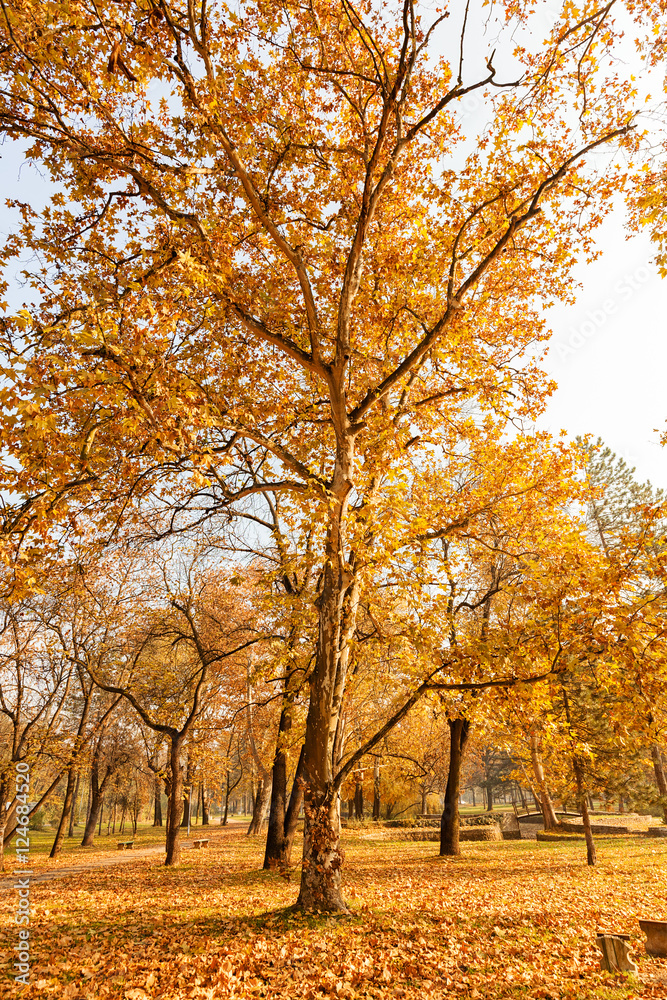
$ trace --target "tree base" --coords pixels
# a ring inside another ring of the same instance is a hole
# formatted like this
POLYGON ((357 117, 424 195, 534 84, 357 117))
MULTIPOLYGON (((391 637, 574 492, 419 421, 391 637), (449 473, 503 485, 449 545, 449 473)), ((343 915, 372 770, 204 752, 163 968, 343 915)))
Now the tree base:
POLYGON ((341 897, 318 902, 316 906, 304 901, 300 894, 295 907, 302 912, 307 913, 322 913, 335 916, 348 917, 352 915, 345 902, 341 897))

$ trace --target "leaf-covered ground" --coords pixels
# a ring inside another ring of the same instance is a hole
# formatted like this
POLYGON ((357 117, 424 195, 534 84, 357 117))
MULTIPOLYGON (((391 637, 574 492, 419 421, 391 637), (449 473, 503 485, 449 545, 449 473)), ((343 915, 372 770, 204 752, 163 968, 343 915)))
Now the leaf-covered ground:
MULTIPOLYGON (((124 1000, 199 998, 398 998, 574 998, 667 997, 667 961, 645 956, 637 916, 667 918, 667 844, 646 839, 600 840, 598 868, 587 869, 581 844, 554 845, 525 842, 466 844, 461 859, 438 859, 434 843, 375 841, 362 832, 346 834, 345 886, 353 917, 302 916, 288 909, 297 896, 298 884, 260 870, 263 841, 248 839, 240 827, 214 831, 210 850, 185 852, 181 867, 167 871, 154 855, 128 864, 32 885, 32 984, 20 990, 22 997, 117 998, 124 1000), (630 933, 641 976, 633 982, 600 974, 594 939, 597 927, 630 933)), ((1 892, 4 992, 14 992, 11 966, 17 935, 14 923, 15 892, 1 892)))

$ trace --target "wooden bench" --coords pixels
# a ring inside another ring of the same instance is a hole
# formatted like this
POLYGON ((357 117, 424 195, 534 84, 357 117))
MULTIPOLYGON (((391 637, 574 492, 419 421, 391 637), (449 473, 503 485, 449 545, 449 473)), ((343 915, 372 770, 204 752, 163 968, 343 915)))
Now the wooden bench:
POLYGON ((133 840, 129 841, 118 842, 117 846, 118 850, 129 849, 133 849, 133 840))
POLYGON ((204 847, 207 847, 209 843, 209 839, 194 839, 193 842, 193 847, 196 849, 200 849, 204 847))

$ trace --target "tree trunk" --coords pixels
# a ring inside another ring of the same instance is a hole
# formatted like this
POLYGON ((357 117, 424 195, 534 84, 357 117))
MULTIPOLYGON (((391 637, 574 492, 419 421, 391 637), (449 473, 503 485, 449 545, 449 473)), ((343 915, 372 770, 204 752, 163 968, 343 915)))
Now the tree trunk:
POLYGON ((8 781, 6 777, 0 777, 0 871, 4 871, 4 846, 5 830, 7 822, 7 817, 6 804, 8 788, 8 781))
POLYGON ((494 807, 493 786, 487 783, 485 786, 486 797, 487 803, 487 811, 492 812, 494 807))
POLYGON ((76 773, 78 772, 78 759, 83 743, 83 738, 88 718, 93 688, 92 682, 87 692, 82 678, 81 686, 84 697, 83 709, 78 726, 69 769, 65 797, 62 814, 50 854, 51 859, 57 857, 61 849, 65 834, 65 829, 74 794, 76 773))
POLYGON ((269 805, 271 793, 271 778, 266 774, 259 778, 252 817, 247 831, 247 835, 259 834, 269 805))
POLYGON ((374 764, 373 795, 373 802, 372 817, 374 821, 379 821, 380 817, 381 804, 380 791, 380 758, 376 756, 374 764))
POLYGON ((284 868, 285 828, 285 817, 287 809, 287 757, 283 747, 282 739, 285 729, 285 711, 283 707, 279 724, 278 738, 272 771, 272 780, 270 805, 266 844, 263 868, 269 870, 284 868))
POLYGON ((67 821, 73 798, 75 785, 75 769, 73 765, 69 770, 64 802, 60 820, 52 847, 49 856, 53 858, 57 857, 60 852, 64 838, 67 821))
POLYGON ((319 630, 314 668, 310 680, 310 695, 304 743, 304 838, 301 882, 298 905, 307 911, 349 912, 341 894, 341 869, 344 858, 340 845, 340 824, 338 788, 334 782, 332 753, 339 716, 342 706, 349 661, 350 643, 355 626, 358 601, 358 582, 350 577, 343 554, 345 549, 344 525, 354 472, 354 435, 350 430, 345 413, 345 402, 337 385, 332 406, 337 442, 335 463, 330 482, 329 520, 318 604, 319 630))
POLYGON ((80 770, 77 770, 76 783, 70 811, 68 836, 73 839, 74 833, 74 823, 75 809, 80 787, 80 770))
POLYGON ((658 745, 654 744, 651 749, 651 751, 657 788, 659 792, 663 811, 663 820, 667 825, 667 777, 665 774, 665 769, 661 751, 658 745))
POLYGON ((440 838, 440 856, 456 856, 460 854, 459 833, 459 809, 460 775, 464 749, 469 735, 470 725, 469 720, 458 718, 448 720, 450 735, 450 753, 448 777, 443 811, 441 819, 440 838))
POLYGON ((577 790, 578 805, 582 816, 587 849, 587 864, 593 867, 596 863, 596 850, 592 833, 582 766, 580 761, 575 753, 572 760, 573 768, 575 775, 577 790))
POLYGON ((552 830, 558 827, 558 822, 550 795, 547 789, 544 772, 540 749, 540 739, 538 733, 534 731, 531 734, 530 748, 531 746, 531 759, 533 771, 539 793, 541 808, 543 814, 545 830, 552 830))
POLYGON ((582 763, 576 751, 576 744, 572 726, 569 700, 565 686, 561 677, 561 682, 566 719, 571 734, 572 744, 572 765, 576 783, 577 795, 577 804, 582 816, 587 849, 587 864, 594 867, 596 861, 596 850, 592 834, 583 769, 582 763))
POLYGON ((223 816, 221 820, 221 825, 227 825, 228 821, 229 802, 230 780, 230 773, 227 769, 226 786, 225 803, 223 816))
POLYGON ((162 827, 163 823, 161 799, 161 782, 158 773, 154 773, 154 808, 153 827, 162 827))
POLYGON ((187 828, 190 814, 190 790, 187 786, 183 791, 182 800, 183 798, 182 811, 182 816, 180 825, 187 828))
POLYGON ((137 790, 134 805, 131 813, 133 828, 133 838, 136 838, 138 819, 139 814, 140 810, 140 806, 138 794, 138 788, 137 790))
POLYGON ((99 818, 101 825, 101 812, 105 789, 112 772, 108 766, 105 776, 101 784, 98 783, 98 775, 96 771, 91 773, 91 783, 92 787, 91 798, 91 805, 87 819, 81 846, 93 846, 95 827, 99 818))
POLYGON ((287 800, 287 755, 285 749, 293 721, 292 713, 294 700, 293 681, 293 674, 287 674, 284 679, 281 709, 272 772, 271 797, 265 854, 263 867, 270 870, 275 869, 285 871, 288 867, 296 824, 296 816, 290 838, 287 834, 287 814, 296 795, 300 807, 302 796, 301 780, 302 780, 304 749, 302 745, 293 784, 289 806, 287 800))
POLYGON ((180 760, 180 752, 183 738, 171 736, 169 771, 169 795, 167 809, 166 842, 166 852, 165 865, 175 865, 180 862, 181 852, 179 829, 181 819, 182 799, 182 780, 180 760))
POLYGON ((286 790, 286 756, 281 754, 283 761, 278 761, 278 750, 274 762, 270 815, 263 868, 272 870, 277 869, 285 872, 290 865, 292 847, 298 820, 298 816, 303 799, 303 772, 304 750, 302 746, 292 786, 289 802, 285 808, 286 790), (276 792, 276 779, 279 787, 276 792))
POLYGON ((304 798, 304 838, 303 861, 300 892, 298 903, 303 909, 330 912, 348 912, 341 894, 341 869, 345 854, 340 847, 340 818, 338 812, 338 796, 333 792, 330 797, 323 800, 319 806, 314 805, 318 798, 313 795, 304 798))
POLYGON ((285 865, 289 867, 293 844, 304 796, 304 790, 303 773, 305 752, 302 746, 293 783, 285 820, 285 865))
POLYGON ((355 818, 360 821, 363 821, 364 817, 364 807, 363 790, 362 777, 358 775, 355 781, 354 809, 355 813, 355 818))
POLYGON ((205 783, 202 780, 201 787, 202 822, 202 826, 209 826, 209 802, 206 791, 205 783))

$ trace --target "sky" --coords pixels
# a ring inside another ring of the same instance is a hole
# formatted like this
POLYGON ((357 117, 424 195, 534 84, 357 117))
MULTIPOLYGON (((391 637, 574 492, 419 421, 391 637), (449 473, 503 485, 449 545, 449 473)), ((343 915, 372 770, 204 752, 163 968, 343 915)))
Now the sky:
POLYGON ((667 367, 667 280, 661 279, 653 260, 656 251, 646 232, 628 238, 621 209, 605 222, 597 237, 602 256, 592 264, 579 266, 574 276, 582 285, 574 306, 553 308, 548 315, 552 335, 544 368, 559 385, 538 425, 557 434, 562 428, 572 435, 589 433, 599 437, 630 465, 636 467, 639 480, 649 480, 656 486, 667 488, 667 449, 660 446, 660 434, 667 429, 667 394, 665 390, 667 367))

